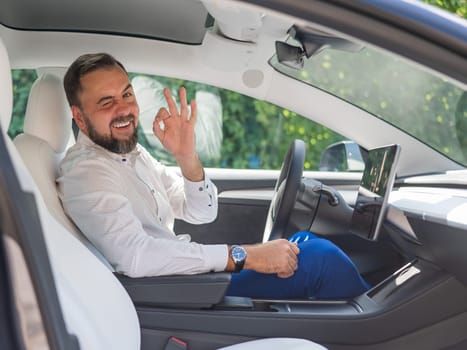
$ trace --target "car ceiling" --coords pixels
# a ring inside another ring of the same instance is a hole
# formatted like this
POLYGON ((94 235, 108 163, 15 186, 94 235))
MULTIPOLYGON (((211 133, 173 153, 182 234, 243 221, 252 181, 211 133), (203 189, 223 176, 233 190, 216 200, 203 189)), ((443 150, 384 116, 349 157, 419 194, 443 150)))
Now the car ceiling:
MULTIPOLYGON (((367 0, 352 1, 342 0, 297 0, 293 1, 271 0, 242 0, 255 5, 267 5, 271 9, 311 20, 318 25, 331 25, 335 30, 398 53, 448 75, 467 84, 466 78, 457 74, 465 64, 467 32, 466 21, 453 16, 449 24, 438 21, 447 15, 429 8, 420 1, 396 1, 392 2, 367 0), (444 55, 435 55, 438 50, 436 46, 442 47, 444 55), (421 40, 419 45, 415 40, 421 40)), ((206 8, 218 7, 224 14, 230 12, 238 15, 229 17, 228 21, 239 30, 249 30, 248 24, 244 25, 245 14, 232 5, 232 1, 202 0, 136 0, 129 2, 118 0, 82 0, 78 1, 64 0, 3 0, 0 23, 12 29, 47 31, 65 31, 116 34, 178 42, 197 45, 202 43, 208 23, 214 22, 206 8)))
POLYGON ((0 22, 8 27, 16 29, 90 32, 131 35, 192 44, 201 44, 206 28, 206 22, 209 13, 200 1, 175 0, 134 0, 130 1, 116 0, 82 0, 78 1, 62 0, 3 0, 2 10, 0 14, 0 22))

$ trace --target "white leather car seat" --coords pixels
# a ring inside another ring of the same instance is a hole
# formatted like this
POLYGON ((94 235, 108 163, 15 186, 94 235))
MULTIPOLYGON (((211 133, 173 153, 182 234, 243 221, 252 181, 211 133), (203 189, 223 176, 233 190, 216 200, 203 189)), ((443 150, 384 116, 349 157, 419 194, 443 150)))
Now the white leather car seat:
POLYGON ((132 302, 122 285, 102 262, 91 253, 88 248, 84 245, 50 214, 37 187, 16 148, 7 133, 11 118, 13 93, 10 67, 7 52, 0 37, 0 125, 21 186, 24 191, 34 194, 39 215, 60 303, 68 331, 78 338, 81 349, 99 350, 104 349, 127 350, 139 350, 141 334, 137 314, 132 302))
MULTIPOLYGON (((140 349, 140 329, 136 311, 130 298, 120 283, 104 264, 94 255, 89 250, 61 221, 51 214, 43 199, 41 192, 29 173, 36 171, 34 162, 30 160, 30 166, 34 165, 29 171, 14 145, 9 139, 7 133, 12 111, 12 86, 10 66, 6 49, 0 37, 0 125, 22 189, 35 195, 38 211, 61 306, 68 331, 78 338, 81 349, 94 350, 92 349, 135 350, 140 349)), ((260 350, 273 349, 296 350, 324 350, 322 346, 307 340, 283 338, 272 338, 252 341, 223 348, 223 350, 260 350)), ((50 185, 45 179, 40 178, 40 182, 45 181, 44 188, 50 185)), ((44 174, 54 174, 51 167, 44 174)), ((53 156, 51 162, 47 166, 56 164, 53 156)), ((46 126, 51 127, 52 122, 48 121, 46 126)), ((53 151, 60 153, 60 147, 53 151)), ((46 193, 45 197, 54 193, 46 193)))
POLYGON ((72 117, 70 109, 67 103, 65 94, 61 79, 49 73, 45 73, 37 78, 31 88, 28 99, 23 128, 23 133, 18 135, 13 141, 31 174, 41 193, 47 207, 52 216, 65 227, 68 231, 72 233, 84 244, 113 272, 113 269, 106 259, 80 231, 65 213, 58 195, 55 179, 58 177, 59 165, 66 153, 66 149, 72 136, 72 117))

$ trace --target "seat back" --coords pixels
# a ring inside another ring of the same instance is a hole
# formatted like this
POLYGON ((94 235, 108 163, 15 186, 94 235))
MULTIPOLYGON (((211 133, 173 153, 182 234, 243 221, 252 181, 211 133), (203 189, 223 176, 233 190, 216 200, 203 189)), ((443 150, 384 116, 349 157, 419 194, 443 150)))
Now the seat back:
POLYGON ((59 165, 66 153, 66 149, 72 135, 72 117, 70 109, 67 103, 61 79, 51 74, 47 73, 40 76, 32 85, 29 96, 24 121, 23 133, 18 135, 13 141, 31 174, 41 193, 47 207, 52 216, 70 232, 74 234, 95 255, 113 272, 111 265, 74 224, 65 213, 59 198, 55 181, 58 176, 59 165))
POLYGON ((19 181, 23 191, 28 192, 34 195, 52 269, 53 275, 66 325, 69 332, 77 336, 81 349, 100 349, 139 350, 141 337, 139 323, 134 305, 123 287, 107 267, 88 250, 82 243, 51 215, 43 200, 42 195, 30 174, 12 141, 8 138, 7 131, 11 119, 13 99, 11 73, 7 52, 3 42, 0 37, 0 123, 3 135, 19 181))

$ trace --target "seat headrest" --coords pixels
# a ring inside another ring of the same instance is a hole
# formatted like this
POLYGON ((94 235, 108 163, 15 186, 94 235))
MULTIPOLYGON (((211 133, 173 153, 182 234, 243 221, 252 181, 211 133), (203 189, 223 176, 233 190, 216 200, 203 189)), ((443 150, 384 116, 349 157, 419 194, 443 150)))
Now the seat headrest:
POLYGON ((11 119, 13 103, 13 93, 12 86, 11 69, 10 65, 7 51, 5 45, 0 37, 0 124, 5 135, 7 133, 11 119))
POLYGON ((55 152, 60 153, 65 150, 69 140, 72 128, 72 117, 70 109, 67 103, 65 94, 61 79, 51 74, 44 74, 37 79, 32 86, 29 96, 26 111, 24 122, 24 133, 35 136, 47 142, 55 152))

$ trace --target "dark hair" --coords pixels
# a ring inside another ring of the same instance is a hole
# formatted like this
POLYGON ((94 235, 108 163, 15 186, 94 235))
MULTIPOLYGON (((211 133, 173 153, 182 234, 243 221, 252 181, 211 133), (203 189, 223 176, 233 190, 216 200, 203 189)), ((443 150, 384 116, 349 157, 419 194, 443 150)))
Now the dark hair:
POLYGON ((78 95, 82 90, 80 78, 89 73, 102 68, 106 68, 114 66, 119 66, 128 74, 124 66, 112 56, 106 53, 96 53, 94 54, 84 54, 77 58, 69 67, 64 77, 64 87, 67 99, 70 106, 75 105, 81 108, 81 104, 79 100, 78 95))

